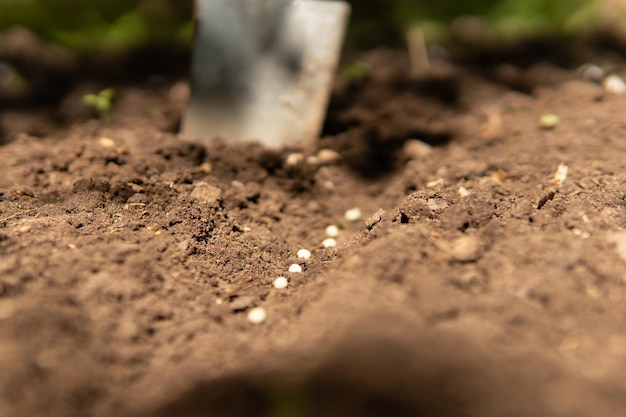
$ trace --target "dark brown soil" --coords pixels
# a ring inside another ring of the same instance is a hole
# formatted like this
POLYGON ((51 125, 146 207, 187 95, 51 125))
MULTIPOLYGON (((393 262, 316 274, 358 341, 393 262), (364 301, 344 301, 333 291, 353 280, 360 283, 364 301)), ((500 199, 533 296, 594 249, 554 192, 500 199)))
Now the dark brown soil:
POLYGON ((437 61, 429 74, 409 76, 407 59, 402 52, 381 51, 364 56, 373 73, 361 84, 339 79, 324 138, 294 166, 284 162, 291 151, 271 152, 254 145, 201 144, 178 137, 174 132, 183 109, 184 87, 164 80, 120 88, 111 121, 66 122, 92 117, 79 111, 80 85, 55 109, 14 108, 2 113, 5 143, 0 149, 0 411, 2 417, 81 416, 436 416, 491 417, 514 416, 626 416, 626 157, 626 96, 607 94, 601 86, 582 80, 574 67, 543 61, 522 64, 456 65, 437 61), (327 224, 342 226, 337 249, 322 249, 327 224), (301 247, 313 251, 301 274, 287 273, 301 247), (342 159, 321 163, 305 159, 323 148, 336 150, 342 159), (246 313, 257 305, 268 311, 264 324, 250 324, 246 313), (561 117, 556 129, 541 129, 538 118, 550 112, 561 117), (360 207, 363 219, 352 223, 344 219, 345 210, 360 207), (281 274, 290 278, 287 290, 273 289, 272 281, 281 274), (554 178, 560 164, 570 168, 564 182, 554 178))

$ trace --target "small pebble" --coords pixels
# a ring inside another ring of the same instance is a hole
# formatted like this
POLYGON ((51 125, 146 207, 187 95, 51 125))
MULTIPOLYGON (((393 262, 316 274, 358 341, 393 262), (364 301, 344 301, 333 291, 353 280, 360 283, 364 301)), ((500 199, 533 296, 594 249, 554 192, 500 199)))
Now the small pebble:
POLYGON ((265 309, 261 307, 257 307, 250 310, 247 315, 248 321, 253 324, 260 324, 264 322, 267 318, 267 313, 265 309))
POLYGON ((304 155, 300 153, 291 153, 286 157, 285 164, 288 166, 295 166, 299 164, 303 161, 304 161, 304 155))
POLYGON ((311 252, 308 250, 303 248, 297 251, 297 257, 301 259, 306 260, 310 259, 311 255, 311 252))
POLYGON ((448 247, 448 252, 451 259, 458 262, 468 262, 477 260, 481 256, 482 250, 482 246, 480 241, 478 238, 471 236, 463 236, 451 242, 448 247))
POLYGON ((385 216, 385 211, 381 208, 369 218, 366 221, 366 226, 368 230, 370 230, 376 225, 382 221, 384 216, 385 216))
POLYGON ((337 246, 337 242, 335 238, 329 237, 322 242, 322 246, 325 248, 334 248, 337 246))
POLYGON ((347 221, 354 222, 359 221, 362 217, 362 213, 360 209, 358 208, 354 208, 347 210, 344 215, 344 217, 347 221))
POLYGON ((626 93, 626 83, 622 79, 622 78, 617 75, 610 75, 604 79, 603 86, 606 92, 614 94, 619 95, 626 93))
POLYGON ((335 189, 335 185, 332 181, 328 180, 323 182, 323 187, 328 190, 333 190, 335 189))
POLYGON ((540 126, 544 129, 552 129, 556 127, 560 122, 560 118, 557 115, 553 114, 545 114, 540 117, 539 122, 540 126))
POLYGON ((469 196, 470 194, 470 193, 465 187, 461 186, 458 191, 460 196, 463 198, 469 196))
POLYGON ((303 271, 303 269, 301 265, 297 264, 291 264, 288 270, 291 273, 302 273, 303 271))
POLYGON ((427 157, 433 153, 433 147, 426 143, 419 140, 410 139, 405 142, 403 149, 404 153, 408 155, 412 159, 418 159, 427 157))
POLYGON ((340 232, 338 227, 334 225, 330 225, 326 227, 325 232, 327 236, 331 238, 335 238, 338 237, 340 232))
POLYGON ((601 84, 605 76, 604 70, 600 67, 594 64, 589 63, 582 66, 579 71, 582 78, 586 81, 601 84))
POLYGON ((284 277, 279 277, 275 279, 273 283, 273 287, 276 289, 283 289, 287 288, 288 284, 288 280, 284 277))
POLYGON ((434 188, 445 185, 445 180, 441 178, 436 180, 428 182, 426 185, 429 188, 434 188))
POLYGON ((172 101, 184 103, 188 101, 190 96, 190 87, 188 83, 182 82, 178 82, 171 87, 169 93, 169 97, 172 101))

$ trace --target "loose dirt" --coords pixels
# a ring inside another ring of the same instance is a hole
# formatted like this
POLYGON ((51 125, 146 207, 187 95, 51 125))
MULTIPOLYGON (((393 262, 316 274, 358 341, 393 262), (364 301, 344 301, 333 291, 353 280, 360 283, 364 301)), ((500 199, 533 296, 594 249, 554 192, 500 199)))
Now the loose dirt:
MULTIPOLYGON (((185 85, 162 79, 119 87, 110 122, 99 122, 80 112, 81 84, 56 109, 24 107, 3 111, 4 144, 0 148, 0 410, 1 416, 482 416, 626 416, 626 203, 625 199, 626 163, 626 95, 607 94, 600 85, 582 79, 576 68, 584 59, 516 59, 433 63, 432 70, 412 75, 404 52, 378 51, 360 57, 372 70, 366 80, 338 80, 324 136, 314 147, 273 152, 252 144, 201 143, 174 134, 184 107, 185 85), (327 225, 340 227, 336 248, 322 248, 327 225), (264 307, 268 317, 262 324, 250 324, 247 314, 254 307, 264 307), (554 113, 561 121, 552 129, 541 128, 539 118, 554 113), (358 207, 364 215, 357 222, 346 221, 344 212, 358 207), (290 281, 286 289, 275 289, 272 282, 281 275, 290 281), (313 253, 305 262, 295 255, 302 247, 313 253), (303 266, 303 273, 287 272, 294 262, 303 266)), ((626 77, 620 58, 599 52, 593 61, 626 77)))

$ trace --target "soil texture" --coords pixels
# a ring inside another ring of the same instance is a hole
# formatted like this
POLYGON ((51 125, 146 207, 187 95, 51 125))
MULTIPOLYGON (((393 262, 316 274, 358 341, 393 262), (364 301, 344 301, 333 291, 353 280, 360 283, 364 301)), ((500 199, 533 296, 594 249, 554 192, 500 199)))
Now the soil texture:
POLYGON ((79 104, 81 95, 95 84, 77 83, 54 107, 23 105, 1 110, 0 181, 0 415, 16 417, 60 416, 77 417, 269 416, 626 417, 626 134, 626 95, 613 94, 577 68, 592 57, 600 67, 626 77, 618 54, 528 56, 521 60, 488 56, 460 61, 435 60, 430 68, 412 74, 404 51, 374 51, 359 58, 370 68, 364 79, 338 79, 323 139, 308 148, 270 151, 253 144, 203 143, 176 135, 187 94, 185 82, 159 77, 118 87, 110 120, 100 121, 79 104), (251 323, 249 313, 260 307, 267 314, 262 324, 251 323), (328 225, 339 227, 335 248, 327 238, 328 225), (289 286, 276 290, 273 281, 286 276, 289 286), (357 207, 362 215, 347 220, 346 211, 357 207), (297 257, 301 247, 312 252, 308 260, 297 257), (303 273, 288 272, 292 264, 301 265, 303 273))

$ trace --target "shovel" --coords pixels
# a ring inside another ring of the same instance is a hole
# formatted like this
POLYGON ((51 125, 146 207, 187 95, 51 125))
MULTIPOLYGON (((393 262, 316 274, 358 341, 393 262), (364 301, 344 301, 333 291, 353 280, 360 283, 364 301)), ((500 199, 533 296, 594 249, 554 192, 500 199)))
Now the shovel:
POLYGON ((198 22, 192 67, 191 98, 182 122, 182 134, 208 141, 217 137, 229 142, 244 141, 256 141, 271 149, 302 145, 312 142, 320 133, 323 123, 350 9, 349 5, 342 1, 286 0, 197 0, 196 11, 198 22))

